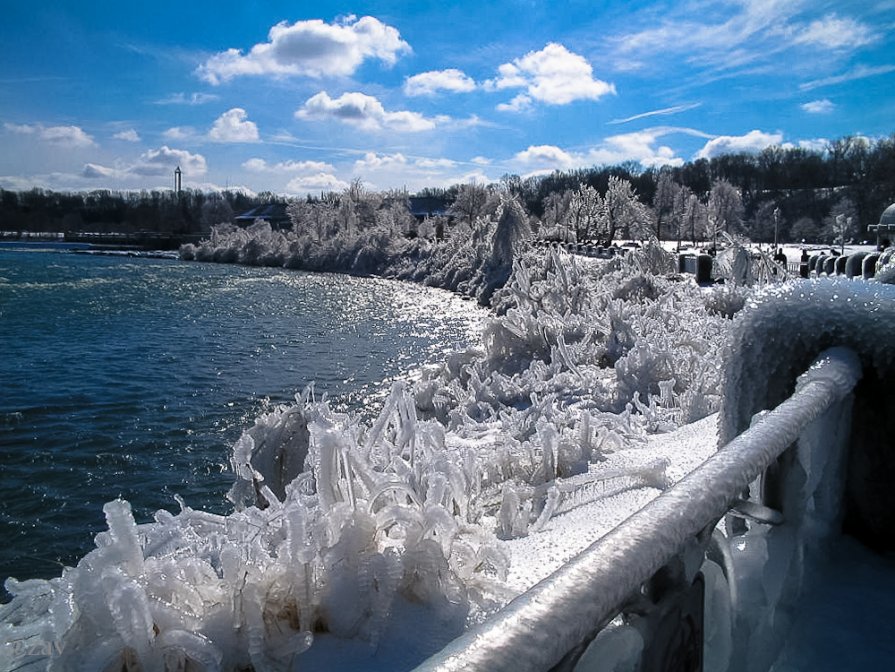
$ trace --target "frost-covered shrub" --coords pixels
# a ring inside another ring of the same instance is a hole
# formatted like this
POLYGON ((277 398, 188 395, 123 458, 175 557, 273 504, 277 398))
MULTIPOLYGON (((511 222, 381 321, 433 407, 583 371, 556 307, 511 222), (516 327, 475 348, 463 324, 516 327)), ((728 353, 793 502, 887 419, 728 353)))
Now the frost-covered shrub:
MULTIPOLYGON (((501 581, 506 577, 506 560, 477 521, 483 509, 469 505, 482 481, 475 456, 464 450, 446 450, 443 427, 417 419, 411 396, 398 384, 377 421, 370 428, 303 397, 298 406, 280 408, 262 418, 235 444, 233 460, 238 482, 230 495, 241 505, 229 516, 211 515, 182 506, 181 513, 157 512, 155 522, 137 526, 126 501, 110 502, 105 508, 109 531, 97 536, 97 548, 57 580, 7 583, 14 599, 0 610, 3 641, 52 642, 46 649, 50 669, 284 669, 322 633, 365 640, 375 648, 399 602, 421 605, 446 637, 457 636, 467 621, 505 601, 501 581), (282 498, 268 485, 287 481, 282 498), (293 464, 303 468, 292 478, 293 464)), ((4 670, 20 664, 13 646, 0 649, 4 670)))
POLYGON ((745 305, 748 294, 748 290, 732 285, 719 285, 705 292, 704 297, 706 309, 711 313, 730 319, 740 311, 745 305))

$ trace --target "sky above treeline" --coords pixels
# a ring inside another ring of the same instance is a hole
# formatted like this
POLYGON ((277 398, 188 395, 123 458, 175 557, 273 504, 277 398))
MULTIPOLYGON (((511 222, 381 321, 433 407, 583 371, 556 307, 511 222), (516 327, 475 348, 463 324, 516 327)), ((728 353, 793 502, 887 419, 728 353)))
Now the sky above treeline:
POLYGON ((358 177, 371 189, 437 187, 633 161, 647 168, 777 145, 816 148, 845 135, 890 136, 895 128, 895 0, 811 1, 802 0, 584 1, 366 2, 190 1, 178 2, 67 1, 6 3, 0 29, 0 188, 51 190, 172 188, 174 167, 181 166, 184 187, 207 189, 230 187, 297 195, 342 189, 358 177))

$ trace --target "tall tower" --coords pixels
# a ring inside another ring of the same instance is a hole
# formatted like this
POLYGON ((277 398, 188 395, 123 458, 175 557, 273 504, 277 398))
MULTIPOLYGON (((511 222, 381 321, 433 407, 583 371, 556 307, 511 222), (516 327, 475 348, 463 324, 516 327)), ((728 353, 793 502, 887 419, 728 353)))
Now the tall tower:
POLYGON ((174 190, 176 195, 179 196, 181 192, 182 180, 182 172, 179 164, 174 171, 174 190))

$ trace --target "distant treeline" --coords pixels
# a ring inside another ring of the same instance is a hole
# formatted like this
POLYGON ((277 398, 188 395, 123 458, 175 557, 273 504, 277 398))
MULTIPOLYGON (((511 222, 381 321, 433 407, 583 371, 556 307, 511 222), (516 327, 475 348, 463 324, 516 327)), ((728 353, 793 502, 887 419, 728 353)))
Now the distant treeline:
POLYGON ((147 232, 178 235, 205 233, 214 225, 231 220, 234 215, 262 205, 286 201, 283 197, 266 192, 251 196, 238 191, 210 192, 184 190, 179 195, 170 190, 136 191, 97 190, 86 192, 58 192, 36 188, 31 190, 18 192, 0 189, 0 231, 128 233, 147 232))
MULTIPOLYGON (((882 211, 895 200, 895 136, 873 140, 860 137, 847 137, 827 143, 823 150, 776 146, 755 154, 731 154, 688 162, 681 166, 644 169, 635 162, 523 178, 516 175, 505 175, 498 186, 514 195, 531 216, 548 224, 561 224, 564 217, 550 214, 584 186, 605 194, 613 177, 629 181, 639 201, 651 208, 654 229, 663 239, 680 235, 680 217, 675 215, 675 196, 683 209, 691 196, 694 208, 701 202, 708 209, 711 191, 722 181, 731 184, 739 193, 742 209, 736 229, 756 241, 773 241, 775 225, 780 240, 830 240, 836 214, 847 215, 853 237, 867 237, 866 226, 877 222, 882 211)), ((239 191, 207 192, 187 190, 178 195, 171 191, 115 192, 106 190, 66 193, 37 189, 20 192, 0 190, 0 229, 10 231, 157 232, 167 234, 193 234, 206 232, 213 226, 259 206, 291 201, 286 197, 266 192, 251 196, 239 191)), ((417 193, 451 206, 463 190, 461 184, 446 189, 430 188, 417 193)))

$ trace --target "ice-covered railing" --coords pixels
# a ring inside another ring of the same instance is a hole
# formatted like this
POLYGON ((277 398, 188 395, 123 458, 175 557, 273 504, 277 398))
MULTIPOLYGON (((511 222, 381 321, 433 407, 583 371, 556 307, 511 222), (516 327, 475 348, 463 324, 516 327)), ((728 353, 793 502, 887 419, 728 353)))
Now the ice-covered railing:
MULTIPOLYGON (((796 393, 702 465, 559 570, 508 605, 497 616, 453 642, 417 670, 526 670, 573 669, 582 657, 612 656, 622 659, 644 655, 666 663, 671 655, 687 652, 702 657, 696 649, 702 642, 686 638, 700 636, 702 628, 696 625, 680 642, 657 642, 667 650, 650 652, 664 616, 663 599, 685 597, 703 564, 704 548, 725 544, 711 539, 716 523, 736 505, 743 493, 812 423, 847 397, 861 374, 857 356, 845 349, 828 352, 805 374, 796 393), (621 613, 626 613, 625 624, 595 641, 593 652, 587 648, 601 630, 621 613)), ((711 592, 725 579, 722 567, 722 571, 703 581, 711 592)), ((728 631, 726 650, 731 651, 731 635, 728 631)), ((723 558, 725 553, 714 550, 716 557, 723 558)))
POLYGON ((728 374, 721 420, 721 448, 716 455, 559 570, 420 666, 419 670, 677 669, 768 670, 781 648, 804 587, 810 583, 813 567, 825 544, 841 529, 844 514, 856 519, 871 542, 892 526, 891 485, 867 498, 863 488, 846 484, 846 460, 850 480, 870 465, 891 467, 892 460, 878 459, 891 434, 895 397, 883 385, 895 371, 890 335, 895 332, 895 293, 890 286, 841 280, 797 283, 760 293, 742 317, 725 362, 728 374), (860 391, 851 394, 864 370, 860 391), (797 378, 797 367, 807 371, 797 378))

